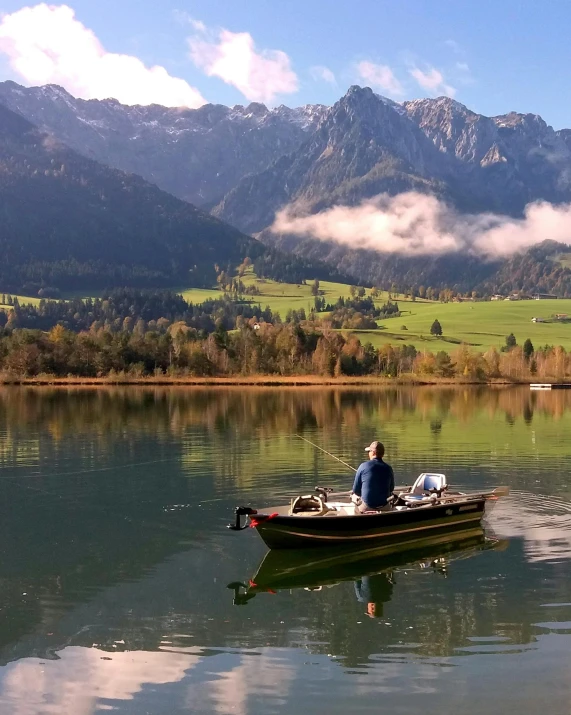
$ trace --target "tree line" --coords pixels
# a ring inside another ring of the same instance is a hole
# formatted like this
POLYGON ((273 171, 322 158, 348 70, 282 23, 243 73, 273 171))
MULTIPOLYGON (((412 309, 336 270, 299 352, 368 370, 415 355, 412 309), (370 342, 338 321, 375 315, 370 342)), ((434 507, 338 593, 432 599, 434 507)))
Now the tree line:
POLYGON ((221 322, 211 334, 192 328, 183 321, 171 322, 164 331, 157 329, 143 331, 136 325, 131 329, 124 325, 117 332, 94 322, 88 330, 73 332, 59 323, 48 331, 20 328, 2 328, 0 336, 0 371, 5 379, 41 375, 89 377, 111 377, 121 375, 136 377, 167 375, 173 377, 259 375, 319 375, 324 377, 363 376, 401 377, 407 375, 419 378, 459 378, 476 382, 504 378, 516 381, 534 378, 560 380, 571 375, 571 356, 560 346, 546 346, 535 350, 526 343, 523 348, 517 345, 503 351, 492 348, 484 353, 474 351, 462 344, 454 353, 419 351, 412 345, 374 347, 371 343, 362 344, 354 335, 297 323, 267 322, 238 316, 238 328, 228 332, 221 322))

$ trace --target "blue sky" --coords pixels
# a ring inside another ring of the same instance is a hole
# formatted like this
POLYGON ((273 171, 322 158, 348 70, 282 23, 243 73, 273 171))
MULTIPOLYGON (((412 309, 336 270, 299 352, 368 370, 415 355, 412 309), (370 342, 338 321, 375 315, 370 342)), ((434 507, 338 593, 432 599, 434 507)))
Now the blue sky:
POLYGON ((283 3, 276 0, 162 0, 76 0, 65 5, 44 6, 10 0, 0 0, 0 79, 13 79, 27 85, 55 81, 79 97, 117 96, 122 102, 198 105, 205 101, 234 104, 258 100, 271 104, 333 103, 352 83, 365 84, 397 100, 447 93, 476 111, 490 115, 514 111, 539 113, 556 128, 571 127, 571 108, 567 97, 571 63, 571 3, 566 0, 478 0, 352 0, 289 0, 283 3))

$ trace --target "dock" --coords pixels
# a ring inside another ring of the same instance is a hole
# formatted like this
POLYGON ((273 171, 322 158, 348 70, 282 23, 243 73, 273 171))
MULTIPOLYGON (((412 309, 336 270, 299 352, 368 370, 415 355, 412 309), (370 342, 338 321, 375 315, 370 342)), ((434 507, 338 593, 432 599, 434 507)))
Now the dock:
POLYGON ((533 383, 529 385, 531 390, 548 390, 567 389, 571 389, 571 383, 533 383))

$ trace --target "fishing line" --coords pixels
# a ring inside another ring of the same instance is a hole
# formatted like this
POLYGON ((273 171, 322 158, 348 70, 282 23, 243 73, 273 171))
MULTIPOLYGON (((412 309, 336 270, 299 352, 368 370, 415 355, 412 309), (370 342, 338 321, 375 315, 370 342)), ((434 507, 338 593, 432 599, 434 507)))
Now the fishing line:
POLYGON ((28 490, 37 492, 76 504, 82 508, 102 512, 108 516, 115 516, 128 522, 156 528, 180 536, 188 537, 188 533, 173 528, 159 522, 153 522, 146 519, 136 519, 93 503, 87 503, 83 500, 73 495, 65 495, 40 487, 27 484, 21 484, 19 480, 43 477, 61 477, 124 469, 161 463, 176 461, 177 457, 144 462, 127 464, 116 466, 70 472, 49 474, 42 473, 27 475, 17 475, 5 477, 0 477, 0 480, 16 480, 15 485, 28 490))
POLYGON ((300 435, 295 433, 295 436, 299 438, 313 446, 342 464, 350 469, 355 472, 357 472, 357 469, 321 447, 300 435))
POLYGON ((33 491, 41 493, 77 504, 82 508, 102 512, 107 516, 114 516, 131 523, 163 530, 175 535, 180 536, 189 537, 188 533, 168 526, 159 522, 153 522, 146 519, 134 519, 126 515, 116 512, 110 510, 106 507, 91 503, 86 503, 77 498, 72 495, 64 495, 39 487, 16 483, 16 486, 33 491))
POLYGON ((83 470, 71 472, 53 473, 46 473, 40 472, 26 475, 0 476, 0 481, 5 480, 35 479, 43 477, 58 477, 75 476, 83 474, 87 474, 108 471, 112 471, 118 469, 124 469, 142 466, 146 466, 155 464, 175 461, 177 458, 172 458, 155 460, 144 462, 135 463, 83 470))

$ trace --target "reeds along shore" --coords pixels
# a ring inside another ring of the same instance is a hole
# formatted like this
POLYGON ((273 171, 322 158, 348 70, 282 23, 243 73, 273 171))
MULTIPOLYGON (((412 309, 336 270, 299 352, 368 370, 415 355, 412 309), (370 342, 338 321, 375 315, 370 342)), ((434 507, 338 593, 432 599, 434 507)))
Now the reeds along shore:
POLYGON ((0 385, 51 386, 183 386, 211 386, 294 387, 345 386, 349 387, 398 386, 425 386, 484 385, 500 387, 522 384, 533 384, 535 380, 521 380, 500 378, 485 380, 468 379, 460 376, 447 378, 436 377, 422 377, 412 374, 403 374, 395 378, 385 376, 341 377, 329 377, 309 375, 290 376, 268 375, 239 375, 212 377, 157 375, 137 377, 125 372, 96 377, 62 376, 43 374, 32 376, 20 376, 0 373, 0 385))
POLYGON ((328 330, 317 331, 290 324, 264 324, 255 329, 248 325, 231 333, 220 330, 201 339, 182 325, 175 332, 113 332, 103 329, 75 334, 58 325, 47 333, 37 330, 16 329, 0 335, 0 383, 39 384, 61 382, 65 383, 180 384, 236 383, 275 384, 367 384, 382 382, 410 384, 562 382, 571 378, 571 357, 562 346, 546 346, 536 350, 529 343, 525 350, 517 345, 501 350, 494 348, 482 353, 462 345, 452 352, 417 351, 412 345, 374 347, 370 344, 362 345, 354 335, 328 330))

